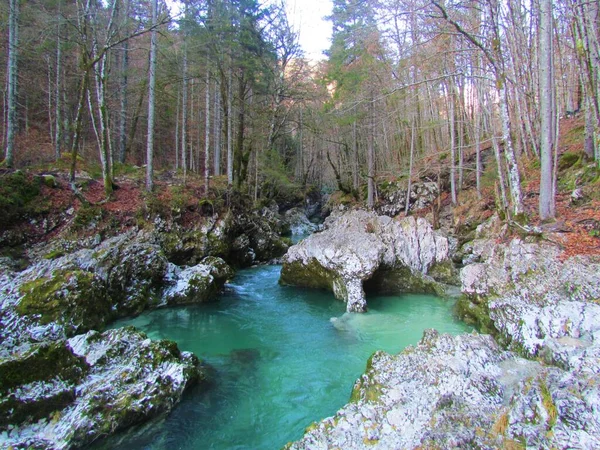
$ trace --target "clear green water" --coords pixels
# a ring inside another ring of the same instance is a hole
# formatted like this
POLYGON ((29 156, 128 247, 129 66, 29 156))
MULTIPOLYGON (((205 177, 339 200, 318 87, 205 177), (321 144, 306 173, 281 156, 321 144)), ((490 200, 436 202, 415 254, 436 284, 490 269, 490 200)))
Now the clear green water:
POLYGON ((354 381, 360 376, 370 355, 378 348, 395 354, 408 345, 417 343, 425 328, 435 328, 442 332, 458 334, 470 329, 452 317, 450 302, 426 295, 411 295, 368 298, 370 311, 366 314, 345 314, 345 304, 334 299, 331 293, 280 286, 278 282, 281 266, 264 266, 240 271, 219 301, 211 304, 156 310, 130 320, 121 321, 113 326, 134 325, 155 339, 164 338, 175 340, 181 349, 192 351, 215 368, 214 382, 210 388, 195 388, 185 396, 181 404, 163 421, 151 424, 105 444, 105 448, 138 449, 278 449, 290 441, 298 439, 310 423, 332 415, 348 401, 354 381))

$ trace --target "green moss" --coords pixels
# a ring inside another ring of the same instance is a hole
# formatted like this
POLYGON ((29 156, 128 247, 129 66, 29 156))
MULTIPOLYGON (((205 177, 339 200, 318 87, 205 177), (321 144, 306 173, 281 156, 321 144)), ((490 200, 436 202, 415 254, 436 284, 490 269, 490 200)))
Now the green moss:
POLYGON ((488 304, 486 299, 476 298, 470 298, 466 296, 461 296, 456 303, 455 308, 456 315, 462 320, 469 324, 475 325, 481 333, 487 334, 498 335, 498 332, 493 322, 490 317, 488 304))
POLYGON ((579 163, 579 167, 583 158, 583 154, 580 152, 571 152, 567 151, 562 154, 559 159, 558 166, 558 170, 561 171, 571 168, 575 166, 579 163))
POLYGON ((18 221, 30 216, 34 216, 45 211, 46 203, 39 200, 40 190, 40 178, 28 176, 23 171, 15 171, 0 176, 0 212, 0 228, 6 228, 12 226, 18 221))
POLYGON ((437 281, 448 284, 456 285, 460 285, 459 273, 452 261, 453 260, 448 259, 441 262, 436 263, 429 269, 428 274, 437 281))
POLYGON ((65 255, 65 251, 64 250, 59 248, 60 249, 55 249, 50 251, 50 252, 43 256, 44 259, 50 260, 55 259, 61 257, 65 255))
POLYGON ((547 425, 549 433, 555 425, 557 420, 558 414, 557 408, 554 402, 550 391, 546 383, 545 379, 540 377, 538 381, 542 398, 542 403, 547 413, 548 417, 547 425))
POLYGON ((30 315, 37 316, 42 324, 56 322, 63 325, 68 336, 94 329, 101 329, 111 316, 111 305, 105 294, 105 286, 94 274, 84 271, 75 271, 61 270, 53 273, 51 278, 41 278, 24 284, 20 287, 21 299, 17 307, 17 312, 22 315, 30 315))
POLYGON ((72 226, 74 230, 82 230, 94 225, 101 221, 104 213, 102 208, 98 206, 86 206, 84 205, 79 208, 73 220, 72 226))
POLYGON ((324 268, 316 259, 312 258, 306 265, 299 261, 294 261, 290 263, 285 263, 282 268, 279 282, 284 285, 300 286, 305 287, 321 289, 333 290, 333 284, 337 276, 334 272, 324 268))
POLYGON ((441 296, 445 296, 445 288, 431 277, 425 276, 417 272, 415 273, 407 266, 391 269, 380 269, 376 271, 370 279, 365 281, 363 285, 366 292, 371 292, 385 294, 408 293, 423 293, 441 296))
POLYGON ((373 364, 374 358, 381 352, 377 352, 373 353, 367 361, 365 373, 356 381, 351 394, 349 402, 352 403, 356 403, 360 401, 371 402, 378 402, 382 393, 382 386, 378 383, 374 381, 375 371, 373 364))
POLYGON ((74 355, 64 341, 39 345, 19 357, 0 362, 0 429, 9 424, 17 424, 27 421, 35 421, 41 418, 49 416, 53 411, 61 410, 72 402, 75 398, 74 390, 70 387, 79 382, 87 373, 88 367, 84 359, 74 355), (50 396, 43 396, 37 399, 19 400, 12 391, 21 386, 36 382, 48 382, 52 380, 61 380, 67 384, 66 388, 50 396))

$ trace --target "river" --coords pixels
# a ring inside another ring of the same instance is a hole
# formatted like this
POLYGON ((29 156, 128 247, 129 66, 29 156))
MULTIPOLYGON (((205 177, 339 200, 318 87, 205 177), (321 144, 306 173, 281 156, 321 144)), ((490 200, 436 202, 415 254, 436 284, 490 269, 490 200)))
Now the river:
POLYGON ((167 418, 133 430, 104 442, 100 447, 115 449, 171 449, 194 450, 217 449, 278 449, 301 436, 310 423, 332 415, 348 401, 354 382, 364 370, 368 357, 377 349, 395 353, 419 340, 425 327, 455 334, 471 330, 451 316, 452 302, 426 295, 368 297, 369 313, 345 315, 345 305, 327 292, 280 286, 278 282, 281 266, 262 266, 239 271, 218 301, 208 304, 155 310, 127 320, 120 321, 113 326, 134 325, 154 339, 172 339, 184 350, 192 351, 215 369, 211 385, 193 388, 167 418))

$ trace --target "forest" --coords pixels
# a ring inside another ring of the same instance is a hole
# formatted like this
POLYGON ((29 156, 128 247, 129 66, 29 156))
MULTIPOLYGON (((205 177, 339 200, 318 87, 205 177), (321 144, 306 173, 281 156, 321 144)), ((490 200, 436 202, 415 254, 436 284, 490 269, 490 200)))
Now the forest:
POLYGON ((330 22, 334 33, 324 61, 306 60, 283 3, 252 0, 184 0, 174 15, 163 0, 10 0, 0 5, 1 52, 3 167, 27 168, 62 160, 74 177, 81 160, 101 170, 106 197, 115 189, 115 175, 132 165, 145 168, 145 188, 151 191, 156 178, 171 173, 182 185, 195 176, 207 189, 213 181, 248 194, 255 200, 276 197, 310 184, 326 190, 338 190, 372 207, 388 181, 421 179, 446 180, 454 206, 467 183, 476 187, 478 195, 492 196, 498 209, 515 218, 523 213, 522 167, 539 166, 540 218, 553 218, 560 117, 585 116, 585 153, 590 160, 600 161, 600 51, 599 2, 578 0, 458 1, 394 0, 334 0, 330 22), (496 167, 494 177, 483 177, 483 154, 494 151, 488 162, 496 167))
POLYGON ((7 0, 0 2, 0 76, 2 95, 0 172, 0 448, 237 449, 600 448, 600 0, 333 0, 325 22, 333 31, 322 58, 314 59, 303 49, 292 0, 7 0))

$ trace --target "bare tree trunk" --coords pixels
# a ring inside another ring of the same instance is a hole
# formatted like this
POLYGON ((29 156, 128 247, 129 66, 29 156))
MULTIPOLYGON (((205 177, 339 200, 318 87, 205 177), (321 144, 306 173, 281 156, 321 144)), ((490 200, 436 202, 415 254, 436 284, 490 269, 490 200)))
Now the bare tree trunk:
POLYGON ((502 210, 505 214, 508 208, 508 203, 506 191, 506 184, 504 174, 502 167, 502 162, 499 145, 496 136, 493 135, 491 139, 497 166, 498 168, 498 183, 500 188, 501 196, 500 201, 502 210))
POLYGON ((367 169, 368 173, 367 200, 367 207, 371 210, 374 206, 375 184, 374 175, 375 177, 374 144, 374 96, 371 91, 369 106, 369 127, 368 134, 369 132, 367 147, 367 169))
POLYGON ((411 138, 410 151, 409 166, 408 181, 406 197, 405 211, 405 215, 409 215, 408 214, 410 207, 410 201, 412 185, 411 184, 412 180, 413 162, 414 158, 415 138, 415 119, 413 116, 411 127, 411 138))
POLYGON ((177 171, 179 168, 179 137, 180 115, 180 106, 180 100, 181 102, 179 90, 177 93, 176 122, 175 125, 175 140, 174 144, 175 152, 175 170, 177 171))
POLYGON ((353 184, 353 188, 357 193, 359 189, 359 173, 358 150, 357 137, 356 122, 356 118, 352 123, 352 168, 353 184))
POLYGON ((18 38, 19 0, 9 0, 9 44, 8 67, 8 104, 7 127, 7 139, 4 163, 6 167, 11 168, 14 162, 14 155, 15 135, 17 127, 17 117, 16 113, 17 101, 17 87, 18 83, 17 76, 18 38))
MULTIPOLYGON (((57 26, 56 58, 55 96, 55 158, 57 161, 60 159, 63 135, 62 130, 62 118, 61 111, 62 113, 61 95, 62 91, 61 87, 62 73, 62 46, 61 31, 62 27, 60 21, 57 26)), ((59 0, 59 16, 61 3, 59 0)))
MULTIPOLYGON (((183 80, 182 93, 182 112, 181 135, 181 163, 183 171, 183 182, 185 185, 187 172, 187 140, 188 118, 188 55, 187 30, 184 31, 183 54, 183 72, 182 76, 183 80)), ((185 16, 187 19, 188 13, 187 2, 184 2, 185 8, 185 16)))
POLYGON ((555 143, 555 132, 554 121, 555 109, 553 100, 554 94, 553 59, 552 0, 540 0, 540 27, 539 31, 540 41, 539 55, 540 71, 540 107, 542 124, 541 125, 541 161, 539 207, 540 220, 547 220, 555 217, 554 180, 553 160, 555 143))
POLYGON ((214 167, 214 175, 218 177, 221 173, 221 122, 220 99, 219 92, 220 88, 218 78, 215 82, 215 89, 214 108, 213 106, 214 114, 214 127, 213 131, 214 141, 214 159, 213 163, 214 167))
POLYGON ((157 23, 158 0, 152 0, 152 20, 153 28, 151 34, 150 63, 149 78, 148 101, 148 123, 146 160, 147 164, 146 177, 146 191, 151 192, 153 188, 153 161, 154 139, 155 96, 156 74, 157 33, 156 27, 157 23))
POLYGON ((210 99, 210 71, 208 58, 207 57, 206 78, 205 107, 205 146, 204 165, 205 193, 208 193, 210 172, 210 99))
POLYGON ((455 131, 455 94, 451 80, 448 89, 449 111, 448 118, 449 122, 450 158, 450 176, 451 200, 453 205, 458 205, 456 183, 456 162, 455 131))
POLYGON ((501 117, 504 146, 504 153, 507 161, 509 185, 511 194, 513 212, 515 216, 523 213, 522 196, 520 182, 520 176, 511 138, 509 112, 508 110, 506 86, 504 80, 497 80, 497 84, 500 83, 500 87, 498 90, 500 105, 500 113, 501 117))
POLYGON ((591 159, 593 160, 595 155, 594 130, 594 115, 592 101, 590 97, 586 96, 585 105, 585 127, 584 150, 585 154, 591 159))
POLYGON ((233 156, 232 133, 232 71, 231 66, 228 70, 227 89, 227 173, 228 187, 233 186, 233 156))
MULTIPOLYGON (((128 90, 129 51, 129 40, 126 40, 123 44, 121 51, 120 72, 121 77, 119 90, 120 100, 119 129, 119 163, 124 164, 126 160, 127 142, 127 126, 128 90)), ((129 0, 124 0, 123 22, 127 22, 129 15, 129 0)))

